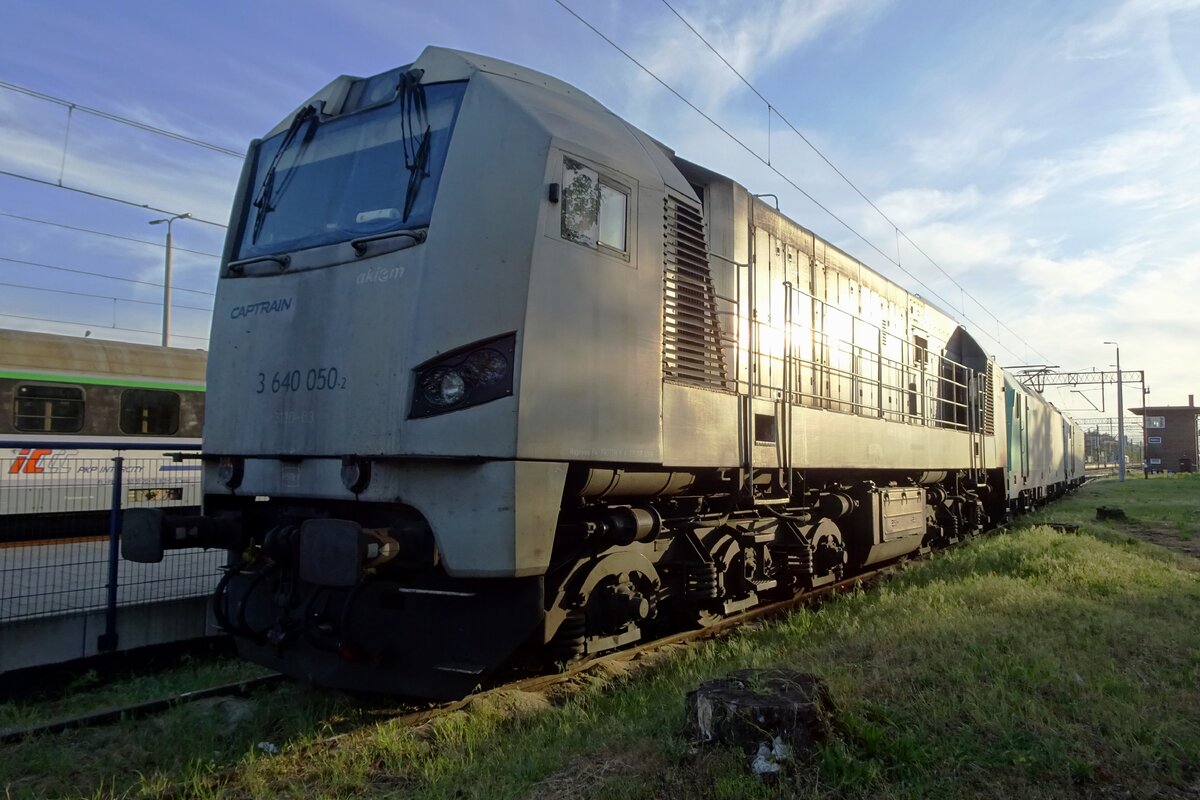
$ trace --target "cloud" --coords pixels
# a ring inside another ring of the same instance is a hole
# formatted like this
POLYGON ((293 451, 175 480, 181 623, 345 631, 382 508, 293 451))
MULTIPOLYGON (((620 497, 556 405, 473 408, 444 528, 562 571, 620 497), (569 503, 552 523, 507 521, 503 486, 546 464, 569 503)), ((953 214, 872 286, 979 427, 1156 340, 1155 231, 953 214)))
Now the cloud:
MULTIPOLYGON (((1197 2, 1134 2, 1093 10, 1089 24, 1071 29, 1073 49, 1063 47, 1064 34, 1046 28, 1043 38, 1030 37, 997 74, 972 73, 947 82, 942 74, 930 108, 920 91, 908 96, 903 118, 919 121, 894 157, 851 132, 844 141, 816 122, 806 135, 833 143, 830 154, 850 174, 870 174, 866 192, 950 277, 930 265, 905 242, 900 245, 903 267, 928 285, 923 287, 885 262, 896 253, 895 231, 853 193, 824 176, 825 166, 775 152, 775 164, 868 237, 887 256, 869 250, 768 176, 759 186, 753 176, 765 173, 717 135, 702 135, 684 125, 658 135, 681 153, 764 191, 779 191, 785 212, 922 296, 939 295, 955 311, 965 303, 969 325, 1005 363, 1050 361, 1070 370, 1107 362, 1112 352, 1098 343, 1117 337, 1135 368, 1157 365, 1156 383, 1173 396, 1186 386, 1184 351, 1171 363, 1155 358, 1165 334, 1159 319, 1178 331, 1193 325, 1200 278, 1179 278, 1185 271, 1200 273, 1200 263, 1177 254, 1200 252, 1200 231, 1188 218, 1200 203, 1200 101, 1186 89, 1162 21, 1200 7, 1197 2), (1124 48, 1123 30, 1147 58, 1113 65, 1072 64, 1071 59, 1124 48), (988 312, 995 312, 1023 341, 999 328, 988 312)), ((732 127, 745 142, 765 142, 765 117, 740 112, 759 102, 683 28, 680 36, 655 23, 645 30, 662 47, 649 66, 719 119, 738 118, 732 127)), ((726 21, 731 5, 720 2, 703 10, 680 10, 748 79, 787 67, 757 10, 746 9, 738 20, 726 21), (758 28, 759 38, 738 38, 758 28)), ((777 32, 792 54, 849 19, 815 13, 799 28, 777 32)), ((635 93, 650 110, 662 104, 661 88, 635 93)), ((856 19, 869 21, 882 7, 863 4, 856 19)), ((636 119, 663 119, 662 111, 637 114, 636 119)))
POLYGON ((934 223, 911 230, 910 236, 926 254, 951 275, 958 275, 980 267, 991 269, 1007 257, 1012 248, 1012 239, 1006 231, 970 223, 964 224, 934 223))
POLYGON ((64 135, 66 131, 67 114, 65 110, 28 97, 0 91, 0 141, 4 141, 4 147, 0 149, 0 169, 31 176, 44 180, 57 180, 62 162, 64 135))
POLYGON ((1017 264, 1016 273, 1026 289, 1034 290, 1041 301, 1049 300, 1057 304, 1065 298, 1091 294, 1105 293, 1114 283, 1124 276, 1126 269, 1122 269, 1109 258, 1094 254, 1089 254, 1078 257, 1055 258, 1041 253, 1036 253, 1022 258, 1017 264))
POLYGON ((959 191, 953 191, 930 188, 921 188, 894 190, 882 196, 876 204, 902 229, 921 224, 932 219, 939 219, 979 207, 980 193, 973 184, 959 191))
POLYGON ((1112 203, 1146 203, 1157 198, 1164 207, 1179 209, 1195 203, 1195 187, 1200 176, 1200 99, 1184 98, 1147 110, 1130 119, 1131 127, 1085 142, 1077 147, 1015 165, 1014 170, 1025 178, 1004 190, 1004 205, 1010 209, 1028 208, 1056 194, 1075 192, 1091 184, 1091 195, 1112 203))
POLYGON ((1026 182, 1017 184, 1008 188, 1002 193, 1003 199, 1000 206, 1003 210, 1009 211, 1029 208, 1042 201, 1058 188, 1060 182, 1059 171, 1054 168, 1052 163, 1047 160, 1039 162, 1027 172, 1032 173, 1026 182))
POLYGON ((1200 256, 1171 258, 1160 268, 1144 270, 1110 284, 1108 297, 1096 292, 1079 301, 1067 304, 1059 303, 1059 311, 1052 316, 1035 309, 1027 323, 1055 344, 1056 356, 1062 358, 1064 366, 1093 365, 1102 368, 1112 364, 1112 349, 1101 344, 1104 340, 1118 340, 1121 346, 1123 370, 1145 370, 1147 383, 1155 390, 1152 402, 1167 404, 1184 404, 1187 394, 1196 392, 1194 337, 1179 334, 1195 329, 1196 298, 1200 296, 1200 256))
POLYGON ((0 117, 0 137, 6 144, 0 152, 0 169, 54 183, 61 178, 64 185, 159 208, 189 210, 194 216, 225 224, 241 163, 233 158, 132 130, 125 126, 76 114, 67 137, 65 125, 28 124, 19 117, 0 117))
MULTIPOLYGON (((893 0, 773 0, 750 4, 733 0, 719 0, 702 5, 677 3, 676 11, 750 83, 823 34, 853 37, 891 4, 893 0)), ((705 108, 718 106, 743 85, 740 79, 683 24, 671 14, 667 23, 647 27, 645 36, 652 51, 643 61, 651 71, 705 108), (695 57, 680 57, 688 52, 695 57)))
POLYGON ((1009 113, 997 107, 986 108, 984 103, 976 107, 959 107, 964 119, 938 134, 911 138, 909 142, 913 161, 922 168, 939 173, 958 170, 969 164, 974 169, 1001 161, 1007 153, 1022 146, 1036 141, 1040 135, 1021 126, 1008 124, 1009 113))
POLYGON ((1154 26, 1173 15, 1200 11, 1200 0, 1126 0, 1112 12, 1096 14, 1092 20, 1067 30, 1064 39, 1066 57, 1072 59, 1108 59, 1138 52, 1141 44, 1139 40, 1149 32, 1155 34, 1154 26))
POLYGON ((1134 206, 1144 208, 1153 207, 1164 195, 1166 191, 1158 182, 1150 180, 1145 180, 1116 186, 1100 190, 1094 193, 1096 197, 1109 203, 1121 206, 1134 206))

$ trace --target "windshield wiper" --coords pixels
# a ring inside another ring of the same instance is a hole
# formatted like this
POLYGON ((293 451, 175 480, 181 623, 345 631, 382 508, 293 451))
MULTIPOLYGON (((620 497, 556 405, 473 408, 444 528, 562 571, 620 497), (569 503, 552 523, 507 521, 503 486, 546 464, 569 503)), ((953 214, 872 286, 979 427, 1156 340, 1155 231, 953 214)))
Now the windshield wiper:
POLYGON ((410 172, 403 215, 403 220, 407 221, 419 193, 420 186, 424 178, 428 176, 427 166, 430 147, 431 129, 427 126, 410 168, 410 172))
POLYGON ((357 256, 364 256, 372 243, 403 237, 411 240, 413 246, 420 244, 426 240, 428 233, 424 230, 400 230, 385 232, 369 236, 359 237, 349 241, 357 256))
MULTIPOLYGON (((272 201, 279 198, 273 196, 277 168, 282 156, 293 144, 302 126, 310 120, 314 123, 307 138, 311 138, 311 134, 319 118, 317 108, 310 104, 299 110, 293 118, 285 135, 274 155, 270 164, 264 175, 258 195, 252 205, 257 209, 251 243, 256 243, 268 214, 276 208, 272 201)), ((287 186, 282 186, 279 195, 287 186)))
POLYGON ((425 89, 420 82, 424 70, 410 70, 402 75, 398 86, 399 100, 401 107, 401 130, 406 166, 409 176, 402 221, 407 221, 417 198, 423 179, 428 176, 427 168, 431 141, 431 127, 428 120, 425 89), (417 146, 410 150, 410 142, 415 136, 415 131, 423 124, 425 129, 417 146))

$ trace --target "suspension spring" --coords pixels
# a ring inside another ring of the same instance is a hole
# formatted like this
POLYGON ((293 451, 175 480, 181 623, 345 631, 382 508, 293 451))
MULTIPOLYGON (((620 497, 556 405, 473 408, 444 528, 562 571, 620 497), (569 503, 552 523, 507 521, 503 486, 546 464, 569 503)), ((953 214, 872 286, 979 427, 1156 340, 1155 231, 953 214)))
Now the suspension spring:
POLYGON ((688 564, 684 576, 685 596, 691 600, 704 600, 717 598, 719 593, 717 565, 713 562, 688 564))
POLYGON ((815 549, 810 545, 805 546, 777 547, 773 550, 776 561, 781 564, 785 574, 802 577, 814 575, 815 549))
POLYGON ((567 662, 583 656, 585 652, 586 626, 586 619, 582 610, 571 610, 566 616, 550 643, 549 648, 553 658, 560 662, 567 662))

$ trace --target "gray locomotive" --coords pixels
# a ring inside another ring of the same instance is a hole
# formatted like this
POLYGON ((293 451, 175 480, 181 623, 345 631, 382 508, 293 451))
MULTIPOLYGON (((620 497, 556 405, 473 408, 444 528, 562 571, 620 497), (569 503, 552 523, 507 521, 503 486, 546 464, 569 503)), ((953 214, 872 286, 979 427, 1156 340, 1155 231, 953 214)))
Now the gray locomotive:
POLYGON ((572 86, 521 67, 462 52, 430 47, 413 64, 370 78, 339 77, 251 147, 234 204, 214 311, 204 438, 204 517, 172 518, 150 511, 126 515, 126 557, 154 561, 165 547, 220 546, 232 554, 214 601, 218 617, 247 657, 319 684, 432 697, 465 693, 523 647, 563 660, 626 645, 667 624, 705 624, 778 593, 829 583, 863 567, 957 540, 1017 510, 1061 493, 1083 480, 1082 437, 1075 425, 999 369, 969 333, 946 315, 774 210, 730 179, 682 159, 572 86))

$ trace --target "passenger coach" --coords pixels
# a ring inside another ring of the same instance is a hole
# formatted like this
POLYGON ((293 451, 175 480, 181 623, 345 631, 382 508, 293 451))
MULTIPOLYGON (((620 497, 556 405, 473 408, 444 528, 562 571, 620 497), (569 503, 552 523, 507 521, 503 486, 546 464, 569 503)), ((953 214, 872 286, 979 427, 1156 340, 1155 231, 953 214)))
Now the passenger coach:
POLYGON ((113 457, 121 450, 129 459, 125 469, 125 506, 164 504, 179 512, 197 512, 200 505, 199 465, 182 463, 163 454, 168 451, 199 447, 204 409, 205 352, 23 331, 0 330, 0 529, 0 540, 108 534, 108 512, 112 501, 113 457))

